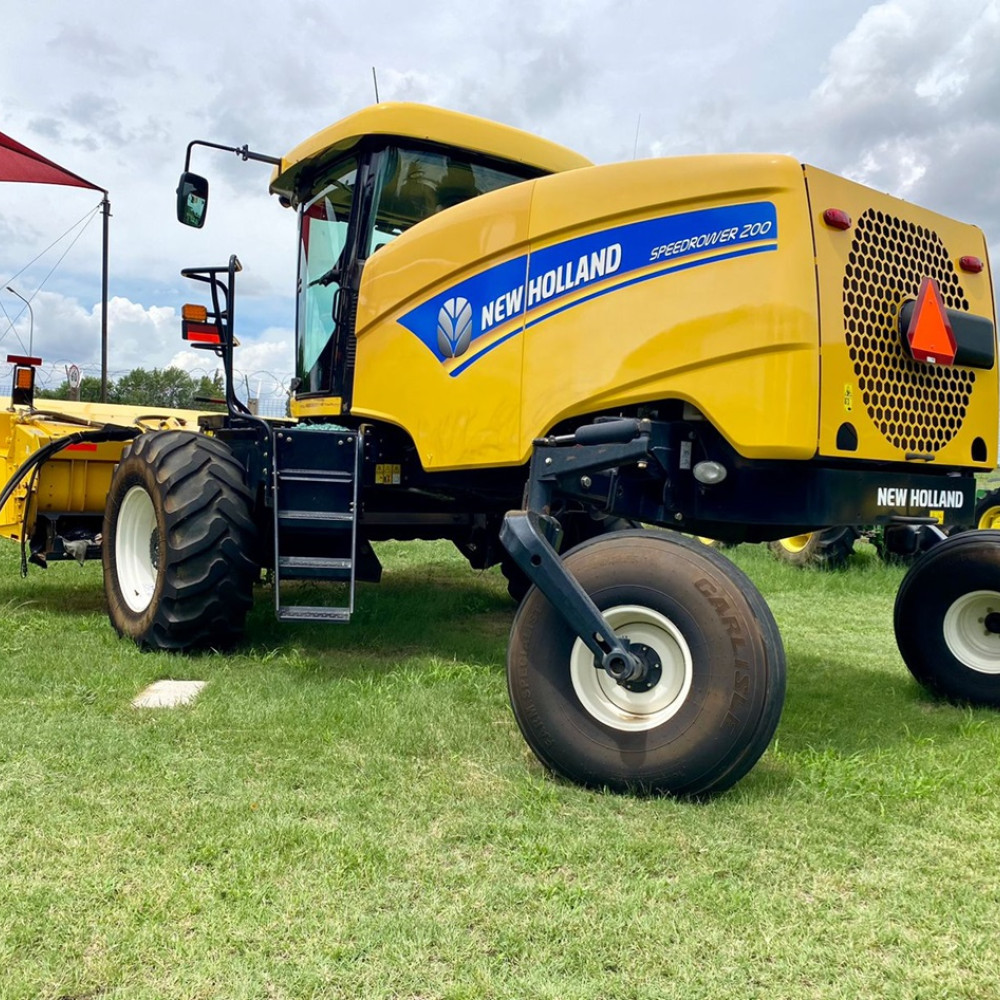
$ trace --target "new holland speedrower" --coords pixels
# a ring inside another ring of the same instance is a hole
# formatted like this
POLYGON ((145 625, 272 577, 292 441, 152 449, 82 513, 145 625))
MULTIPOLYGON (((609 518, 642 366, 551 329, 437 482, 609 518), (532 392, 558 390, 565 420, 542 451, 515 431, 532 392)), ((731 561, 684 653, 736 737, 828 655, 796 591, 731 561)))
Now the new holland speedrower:
MULTIPOLYGON (((734 565, 686 535, 763 542, 838 524, 877 524, 904 551, 939 522, 974 524, 975 472, 997 465, 997 369, 993 292, 982 232, 781 155, 730 155, 648 160, 601 166, 541 138, 469 116, 411 104, 379 104, 331 125, 280 158, 211 143, 191 143, 177 193, 180 221, 200 227, 208 206, 208 182, 189 170, 193 147, 206 145, 272 164, 270 191, 295 212, 299 226, 296 372, 290 420, 270 422, 248 413, 232 389, 237 262, 184 272, 207 287, 209 304, 185 307, 184 337, 219 354, 227 374, 229 413, 202 421, 202 433, 170 430, 139 434, 127 447, 111 484, 103 528, 105 582, 113 627, 145 647, 168 649, 223 645, 239 638, 261 569, 270 571, 277 614, 281 620, 347 620, 357 579, 378 579, 380 568, 369 542, 389 538, 449 538, 477 568, 500 562, 521 602, 509 637, 508 680, 514 715, 530 747, 549 769, 589 786, 701 795, 731 786, 754 765, 774 735, 785 693, 782 640, 762 596, 734 565), (342 581, 343 600, 318 606, 311 581, 342 581)), ((911 570, 898 595, 895 632, 907 666, 921 682, 949 697, 1000 704, 1000 532, 977 531, 940 541, 911 570)))

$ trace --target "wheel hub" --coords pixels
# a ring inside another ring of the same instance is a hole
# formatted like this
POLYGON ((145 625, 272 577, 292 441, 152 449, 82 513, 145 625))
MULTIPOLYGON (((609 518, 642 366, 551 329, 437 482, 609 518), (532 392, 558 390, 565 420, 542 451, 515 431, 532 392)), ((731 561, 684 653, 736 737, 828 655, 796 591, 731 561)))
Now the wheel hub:
POLYGON ((116 575, 122 598, 133 613, 142 614, 151 602, 157 581, 159 560, 159 535, 152 499, 144 487, 136 485, 125 494, 118 515, 118 525, 115 534, 115 559, 116 575))
POLYGON ((943 637, 951 653, 965 666, 973 670, 992 675, 1000 674, 1000 592, 989 590, 979 590, 964 594, 952 603, 945 615, 943 625, 943 637))
POLYGON ((620 683, 626 690, 634 692, 643 692, 651 690, 660 682, 662 675, 662 663, 654 650, 649 646, 642 643, 629 643, 629 651, 639 659, 643 668, 642 675, 638 678, 620 683))
POLYGON ((685 703, 692 684, 693 662, 691 651, 682 633, 665 615, 651 608, 639 605, 622 605, 603 610, 604 617, 617 635, 628 639, 630 653, 640 661, 643 669, 639 678, 621 684, 595 662, 593 654, 579 638, 575 641, 570 654, 570 673, 574 690, 581 705, 598 722, 619 731, 646 731, 656 728, 675 715, 685 703))

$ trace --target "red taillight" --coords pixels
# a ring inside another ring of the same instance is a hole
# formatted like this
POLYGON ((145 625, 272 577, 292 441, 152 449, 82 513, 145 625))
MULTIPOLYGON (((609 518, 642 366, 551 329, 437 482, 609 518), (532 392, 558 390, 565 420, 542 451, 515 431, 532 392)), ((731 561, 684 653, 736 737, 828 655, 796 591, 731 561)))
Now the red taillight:
POLYGON ((982 259, 976 256, 968 255, 970 256, 962 256, 959 261, 959 265, 962 270, 971 273, 981 273, 984 268, 984 263, 982 259))
POLYGON ((826 225, 837 230, 846 230, 850 228, 852 221, 848 213, 840 209, 828 208, 823 213, 823 220, 826 225))
POLYGON ((193 343, 220 344, 221 340, 218 330, 214 325, 207 325, 191 323, 184 323, 182 333, 183 338, 193 343))

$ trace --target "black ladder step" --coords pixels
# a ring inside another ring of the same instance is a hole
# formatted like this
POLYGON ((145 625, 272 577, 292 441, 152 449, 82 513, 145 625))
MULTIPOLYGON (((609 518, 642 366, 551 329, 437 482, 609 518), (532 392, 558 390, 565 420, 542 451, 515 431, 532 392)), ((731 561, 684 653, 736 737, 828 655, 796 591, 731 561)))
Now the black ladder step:
POLYGON ((278 567, 282 576, 291 579, 329 579, 338 580, 349 579, 353 565, 353 560, 349 558, 321 557, 316 556, 281 556, 278 561, 278 567))
POLYGON ((278 518, 283 521, 324 521, 349 524, 353 522, 354 516, 351 512, 320 510, 296 509, 278 510, 278 518))
POLYGON ((313 606, 284 605, 277 610, 277 616, 280 621, 314 621, 337 622, 349 622, 351 614, 349 608, 313 606))
POLYGON ((303 468, 283 468, 277 470, 277 475, 280 481, 294 481, 348 483, 352 482, 353 476, 350 470, 313 469, 303 468))

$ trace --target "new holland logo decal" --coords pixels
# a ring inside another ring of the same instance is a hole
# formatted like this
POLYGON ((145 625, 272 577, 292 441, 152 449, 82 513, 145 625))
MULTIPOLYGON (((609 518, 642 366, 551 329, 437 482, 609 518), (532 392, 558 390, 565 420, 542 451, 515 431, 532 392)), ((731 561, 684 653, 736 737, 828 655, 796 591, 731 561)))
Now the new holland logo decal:
POLYGON ((731 258, 778 249, 776 207, 769 201, 695 211, 614 227, 546 247, 486 269, 429 298, 401 318, 400 323, 418 337, 455 378, 485 354, 551 316, 631 284, 731 258))
POLYGON ((437 345, 439 354, 446 358, 459 357, 467 351, 471 343, 473 327, 473 317, 471 303, 465 297, 455 297, 445 301, 439 311, 437 325, 438 340, 437 345))

